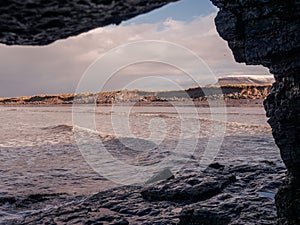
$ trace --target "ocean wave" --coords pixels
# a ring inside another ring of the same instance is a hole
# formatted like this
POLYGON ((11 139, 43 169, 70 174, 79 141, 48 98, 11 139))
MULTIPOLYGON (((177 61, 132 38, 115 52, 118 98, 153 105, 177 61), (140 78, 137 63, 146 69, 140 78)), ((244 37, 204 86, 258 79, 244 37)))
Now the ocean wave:
POLYGON ((88 128, 82 127, 75 125, 64 124, 60 124, 58 125, 43 127, 41 129, 46 131, 57 132, 82 132, 99 135, 100 137, 105 139, 108 138, 113 138, 117 137, 111 134, 99 132, 100 131, 90 129, 88 128))
MULTIPOLYGON (((237 122, 233 122, 224 120, 219 120, 211 118, 195 116, 191 115, 192 116, 183 116, 184 119, 197 120, 203 123, 213 123, 226 124, 226 126, 236 127, 247 128, 253 128, 270 129, 270 126, 266 124, 253 124, 237 122)), ((135 116, 152 117, 168 118, 172 119, 174 118, 183 119, 179 117, 181 116, 179 115, 166 115, 156 114, 152 114, 148 113, 150 114, 138 114, 135 116)))
POLYGON ((253 124, 242 123, 236 122, 227 122, 228 125, 239 127, 255 128, 258 128, 271 129, 269 125, 253 124))
POLYGON ((73 130, 73 126, 71 125, 65 124, 61 124, 59 125, 51 126, 40 128, 43 130, 49 130, 53 132, 53 131, 60 132, 72 132, 73 130))
POLYGON ((103 141, 108 141, 113 140, 118 138, 118 137, 112 134, 100 132, 96 130, 93 130, 88 128, 82 127, 75 125, 72 127, 72 131, 76 133, 84 133, 98 135, 102 140, 103 141))
POLYGON ((232 122, 224 120, 225 121, 221 120, 216 120, 208 118, 205 118, 201 117, 203 118, 199 118, 197 119, 201 121, 202 122, 219 123, 225 124, 224 123, 227 125, 225 126, 240 127, 246 128, 244 127, 251 128, 259 128, 270 129, 270 126, 268 125, 256 124, 252 124, 236 122, 232 122))

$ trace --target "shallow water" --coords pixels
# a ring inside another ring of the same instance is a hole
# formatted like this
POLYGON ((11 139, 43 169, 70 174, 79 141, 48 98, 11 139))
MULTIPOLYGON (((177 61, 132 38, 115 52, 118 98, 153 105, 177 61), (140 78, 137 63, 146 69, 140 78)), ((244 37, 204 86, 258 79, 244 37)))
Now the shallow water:
MULTIPOLYGON (((155 169, 159 170, 161 166, 160 162, 168 158, 175 166, 171 172, 187 170, 189 166, 189 159, 193 157, 200 160, 207 147, 210 140, 223 141, 212 146, 222 146, 216 151, 215 160, 224 164, 232 163, 233 164, 249 162, 270 161, 280 161, 279 151, 275 145, 262 107, 236 107, 226 108, 226 114, 223 108, 213 108, 214 116, 209 108, 169 107, 138 107, 120 106, 116 107, 102 106, 92 109, 86 108, 81 112, 83 120, 91 111, 94 116, 94 131, 88 127, 74 126, 72 119, 72 107, 66 106, 62 107, 0 107, 0 204, 0 222, 10 218, 21 216, 28 212, 20 210, 13 210, 8 202, 3 200, 8 197, 26 198, 29 194, 48 193, 66 194, 66 196, 84 196, 119 185, 104 177, 101 173, 102 166, 110 164, 107 159, 100 159, 98 154, 95 159, 98 163, 96 173, 89 164, 93 165, 92 158, 87 162, 83 156, 81 145, 84 141, 90 145, 95 137, 100 138, 96 141, 103 143, 106 151, 120 162, 135 168, 141 168, 156 165, 155 169), (78 142, 78 134, 85 139, 78 142)), ((106 175, 111 175, 113 179, 123 181, 123 175, 119 168, 114 167, 112 163, 106 175)), ((136 178, 147 178, 149 171, 145 171, 136 178)), ((56 204, 65 204, 66 197, 62 197, 56 204)), ((264 191, 258 194, 268 196, 264 191)))

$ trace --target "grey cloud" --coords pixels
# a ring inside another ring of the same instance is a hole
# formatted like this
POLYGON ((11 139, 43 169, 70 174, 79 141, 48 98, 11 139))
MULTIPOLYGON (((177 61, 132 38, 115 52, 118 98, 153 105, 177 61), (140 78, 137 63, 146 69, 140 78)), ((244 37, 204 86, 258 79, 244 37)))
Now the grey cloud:
MULTIPOLYGON (((260 67, 251 67, 235 63, 231 52, 228 48, 226 42, 221 39, 216 32, 213 20, 215 13, 208 16, 195 18, 191 23, 186 23, 181 21, 167 20, 163 23, 157 24, 151 24, 111 26, 97 29, 81 35, 56 42, 46 47, 7 47, 3 45, 0 46, 0 79, 1 83, 0 96, 12 96, 29 95, 43 93, 66 93, 75 91, 77 84, 84 72, 92 62, 109 50, 123 44, 136 41, 145 40, 163 40, 173 42, 183 46, 191 50, 201 57, 216 75, 220 76, 234 74, 268 74, 267 69, 260 67)), ((124 86, 128 80, 128 76, 134 76, 137 78, 143 73, 145 77, 152 74, 148 72, 153 70, 153 65, 145 65, 139 68, 132 67, 124 71, 113 81, 117 83, 110 88, 124 86)), ((171 79, 180 81, 185 86, 194 84, 184 79, 179 71, 161 66, 155 66, 155 73, 162 75, 167 76, 171 79)), ((170 57, 174 57, 179 61, 185 61, 185 56, 169 53, 170 57)), ((163 88, 168 89, 166 85, 153 84, 159 89, 163 88)), ((194 62, 190 62, 192 67, 194 62)), ((203 74, 207 76, 210 74, 203 74)))

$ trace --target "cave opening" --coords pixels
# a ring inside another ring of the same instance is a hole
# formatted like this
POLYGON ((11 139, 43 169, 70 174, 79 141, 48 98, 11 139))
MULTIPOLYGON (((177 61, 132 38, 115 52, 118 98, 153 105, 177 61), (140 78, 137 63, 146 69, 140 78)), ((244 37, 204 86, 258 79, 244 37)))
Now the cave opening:
MULTIPOLYGON (((241 73, 270 73, 261 67, 250 67, 258 64, 270 69, 275 78, 271 91, 264 103, 275 140, 280 150, 282 159, 288 170, 287 176, 275 199, 278 212, 278 224, 299 224, 299 189, 299 148, 300 144, 299 125, 299 47, 299 19, 300 5, 298 1, 267 1, 263 0, 249 1, 243 1, 211 0, 219 9, 215 21, 217 32, 214 28, 213 19, 218 11, 213 14, 207 14, 188 22, 169 19, 155 26, 141 22, 122 24, 121 21, 160 7, 171 1, 158 1, 146 3, 142 1, 127 2, 107 1, 98 4, 98 1, 58 1, 46 2, 41 0, 34 3, 29 3, 17 1, 7 1, 0 4, 0 15, 1 29, 0 42, 9 45, 49 45, 45 47, 16 47, 0 46, 0 68, 2 73, 0 95, 4 97, 14 97, 22 95, 69 93, 76 89, 76 85, 85 69, 93 60, 107 50, 124 41, 134 41, 143 38, 150 38, 154 39, 160 36, 187 47, 201 55, 217 76, 221 76, 225 69, 227 75, 237 70, 241 73), (64 39, 109 24, 120 24, 116 27, 100 28, 74 38, 49 44, 58 39, 64 39), (218 34, 227 41, 228 45, 232 52, 228 50, 225 42, 218 38, 218 34), (238 62, 246 63, 248 66, 233 63, 234 59, 238 62), (202 52, 194 47, 200 45, 204 48, 202 52), (204 33, 198 33, 199 26, 204 33), (183 36, 179 31, 186 32, 183 36), (223 62, 217 65, 216 61, 223 62)), ((249 114, 254 108, 245 110, 245 114, 238 118, 239 112, 233 111, 229 123, 230 129, 237 130, 234 123, 238 122, 242 129, 262 135, 255 141, 262 144, 254 148, 257 151, 263 151, 271 146, 272 150, 276 149, 271 142, 264 138, 265 130, 259 133, 265 121, 253 117, 249 114), (248 128, 247 120, 256 122, 257 127, 248 128)), ((263 171, 261 176, 273 170, 278 185, 283 177, 276 166, 281 160, 270 161, 271 153, 264 155, 269 160, 262 162, 269 165, 270 171, 263 171)), ((195 221, 205 222, 202 210, 185 211, 187 217, 182 216, 182 221, 190 219, 194 216, 195 221)), ((231 144, 251 150, 253 146, 247 146, 250 140, 241 135, 241 141, 234 139, 231 144)), ((224 224, 235 219, 203 213, 208 217, 216 217, 215 223, 224 224)), ((255 193, 273 200, 274 196, 263 188, 255 193)), ((172 75, 175 81, 178 77, 178 71, 173 71, 172 75)), ((222 168, 222 165, 213 165, 212 168, 222 168)), ((240 221, 247 220, 240 215, 240 221)), ((259 111, 258 115, 263 115, 263 111, 259 111)), ((144 68, 146 73, 150 68, 144 68)))

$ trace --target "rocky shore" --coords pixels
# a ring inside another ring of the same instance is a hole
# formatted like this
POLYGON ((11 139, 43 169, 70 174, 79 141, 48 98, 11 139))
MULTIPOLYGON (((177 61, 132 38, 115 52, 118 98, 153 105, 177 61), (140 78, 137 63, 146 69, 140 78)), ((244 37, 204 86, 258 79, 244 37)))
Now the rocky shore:
POLYGON ((36 212, 26 216, 22 219, 9 221, 4 224, 25 224, 29 225, 46 224, 50 225, 61 224, 112 224, 163 225, 194 225, 210 225, 267 224, 272 225, 276 223, 276 211, 274 203, 274 196, 285 175, 285 169, 280 160, 275 160, 225 165, 213 162, 204 172, 197 171, 196 161, 191 160, 192 168, 188 168, 166 180, 150 184, 143 187, 135 186, 118 187, 107 191, 101 192, 86 198, 78 197, 68 197, 63 194, 41 195, 43 194, 29 196, 24 199, 13 198, 9 199, 0 199, 0 205, 6 204, 19 210, 36 209, 36 212), (40 210, 42 205, 48 206, 45 210, 40 210), (60 200, 64 198, 69 201, 64 203, 60 200), (60 206, 54 207, 49 207, 53 204, 60 206))
POLYGON ((223 99, 229 103, 235 100, 241 100, 241 104, 247 100, 254 101, 261 100, 260 103, 265 99, 270 91, 271 84, 258 85, 254 84, 232 84, 232 85, 201 87, 192 88, 182 91, 163 91, 151 92, 153 91, 127 90, 96 93, 71 94, 49 95, 43 95, 8 98, 0 98, 0 105, 61 105, 77 103, 78 104, 91 104, 95 103, 99 104, 128 103, 132 102, 139 103, 172 102, 192 101, 199 102, 206 102, 210 99, 223 99))

